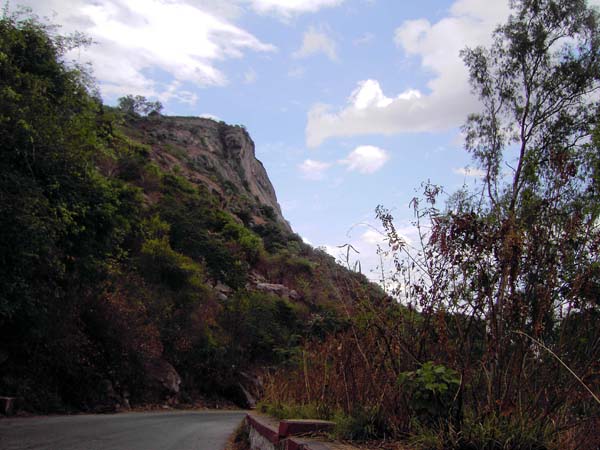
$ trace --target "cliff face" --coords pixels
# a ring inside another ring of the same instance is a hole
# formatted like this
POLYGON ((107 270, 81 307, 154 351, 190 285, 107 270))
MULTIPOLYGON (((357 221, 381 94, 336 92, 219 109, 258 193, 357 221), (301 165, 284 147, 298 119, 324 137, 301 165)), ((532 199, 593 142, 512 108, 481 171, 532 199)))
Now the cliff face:
POLYGON ((275 218, 286 230, 291 231, 289 223, 284 219, 276 197, 275 191, 261 162, 256 159, 254 143, 245 129, 240 126, 233 126, 206 118, 154 116, 140 119, 127 125, 128 131, 132 136, 151 147, 152 157, 162 168, 181 170, 191 182, 204 185, 221 199, 224 208, 243 219, 259 225, 265 222, 265 218, 275 218))

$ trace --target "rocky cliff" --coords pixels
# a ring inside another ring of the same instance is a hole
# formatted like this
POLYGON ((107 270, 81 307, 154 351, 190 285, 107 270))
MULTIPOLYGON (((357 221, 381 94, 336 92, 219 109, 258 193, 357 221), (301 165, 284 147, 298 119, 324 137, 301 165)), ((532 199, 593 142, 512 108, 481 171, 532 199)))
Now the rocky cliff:
POLYGON ((263 164, 256 158, 254 143, 244 127, 231 125, 205 118, 193 117, 169 117, 157 115, 145 118, 139 118, 128 123, 128 134, 151 147, 152 157, 162 168, 180 170, 191 182, 205 186, 222 201, 222 206, 246 222, 258 225, 265 223, 266 218, 276 219, 287 231, 291 231, 288 222, 284 219, 273 188, 263 164))

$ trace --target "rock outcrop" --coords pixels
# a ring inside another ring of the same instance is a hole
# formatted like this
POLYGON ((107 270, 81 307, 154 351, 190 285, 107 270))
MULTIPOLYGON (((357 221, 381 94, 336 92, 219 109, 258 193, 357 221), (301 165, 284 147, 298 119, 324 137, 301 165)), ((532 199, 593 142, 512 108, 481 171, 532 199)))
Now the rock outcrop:
POLYGON ((137 139, 151 146, 153 159, 164 167, 172 168, 176 165, 190 181, 205 186, 223 200, 224 207, 245 220, 259 224, 265 223, 265 219, 274 218, 290 232, 290 225, 283 217, 274 189, 261 162, 256 159, 254 143, 243 126, 233 126, 209 119, 196 117, 174 117, 156 116, 139 119, 133 126, 137 139))
POLYGON ((119 394, 111 381, 107 379, 104 379, 100 382, 99 389, 101 397, 91 410, 96 413, 109 413, 124 409, 129 409, 130 407, 128 398, 119 394))
POLYGON ((280 284, 270 283, 258 283, 254 286, 257 290, 275 295, 283 298, 295 300, 300 300, 301 298, 300 294, 296 290, 290 289, 284 285, 280 284))
POLYGON ((147 400, 154 403, 162 403, 173 404, 177 402, 177 398, 180 392, 181 378, 173 366, 163 359, 156 359, 145 364, 145 378, 147 400))

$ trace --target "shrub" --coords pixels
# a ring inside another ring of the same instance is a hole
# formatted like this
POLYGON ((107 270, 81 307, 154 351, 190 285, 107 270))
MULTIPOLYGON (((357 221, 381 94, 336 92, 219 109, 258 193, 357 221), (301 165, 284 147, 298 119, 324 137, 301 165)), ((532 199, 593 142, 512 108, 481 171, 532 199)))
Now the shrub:
POLYGON ((427 423, 434 423, 443 418, 449 417, 452 407, 460 386, 460 381, 459 374, 455 371, 442 365, 435 365, 431 362, 425 362, 417 371, 403 372, 400 374, 399 381, 400 387, 405 390, 406 394, 410 398, 409 405, 419 419, 427 423))
POLYGON ((221 325, 229 332, 231 341, 231 351, 245 360, 252 362, 260 361, 273 362, 282 354, 275 351, 279 348, 290 349, 298 344, 299 323, 295 307, 287 301, 278 297, 267 294, 241 291, 226 301, 220 320, 221 325))
POLYGON ((358 407, 349 414, 338 412, 334 417, 335 425, 334 433, 337 438, 344 439, 363 441, 376 438, 383 435, 385 430, 385 422, 382 417, 380 410, 376 407, 358 407))
POLYGON ((276 221, 276 216, 275 211, 272 206, 265 205, 261 205, 260 207, 260 211, 263 216, 272 221, 276 221))
POLYGON ((189 258, 174 251, 170 246, 167 239, 150 239, 143 244, 140 257, 140 263, 142 271, 146 278, 158 284, 165 284, 174 290, 179 290, 187 287, 198 288, 203 287, 203 282, 204 276, 201 266, 189 258))
POLYGON ((223 228, 222 233, 224 237, 232 241, 240 246, 249 262, 255 262, 261 254, 263 247, 261 238, 243 226, 230 219, 229 218, 227 223, 223 228))
POLYGON ((476 418, 468 414, 460 429, 443 421, 433 426, 416 424, 408 441, 415 450, 547 450, 551 448, 559 449, 555 441, 556 435, 551 424, 528 418, 516 416, 500 416, 492 413, 486 417, 476 418))

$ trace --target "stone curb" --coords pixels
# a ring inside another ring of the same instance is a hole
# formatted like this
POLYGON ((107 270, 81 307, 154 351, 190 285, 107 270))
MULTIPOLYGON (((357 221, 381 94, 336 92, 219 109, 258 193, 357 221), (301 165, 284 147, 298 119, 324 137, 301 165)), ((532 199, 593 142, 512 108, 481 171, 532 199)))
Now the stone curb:
POLYGON ((246 420, 248 425, 256 430, 256 431, 270 442, 276 446, 279 442, 279 435, 278 431, 270 425, 264 420, 256 416, 247 413, 246 420))
MULTIPOLYGON (((247 414, 246 419, 247 424, 271 444, 273 449, 280 450, 330 450, 330 447, 324 443, 309 441, 295 437, 291 437, 293 434, 306 433, 329 430, 333 428, 333 423, 328 421, 294 420, 287 420, 280 422, 278 430, 268 419, 252 414, 247 414)), ((261 450, 271 450, 266 448, 261 450)), ((256 446, 254 449, 259 450, 256 446)))

